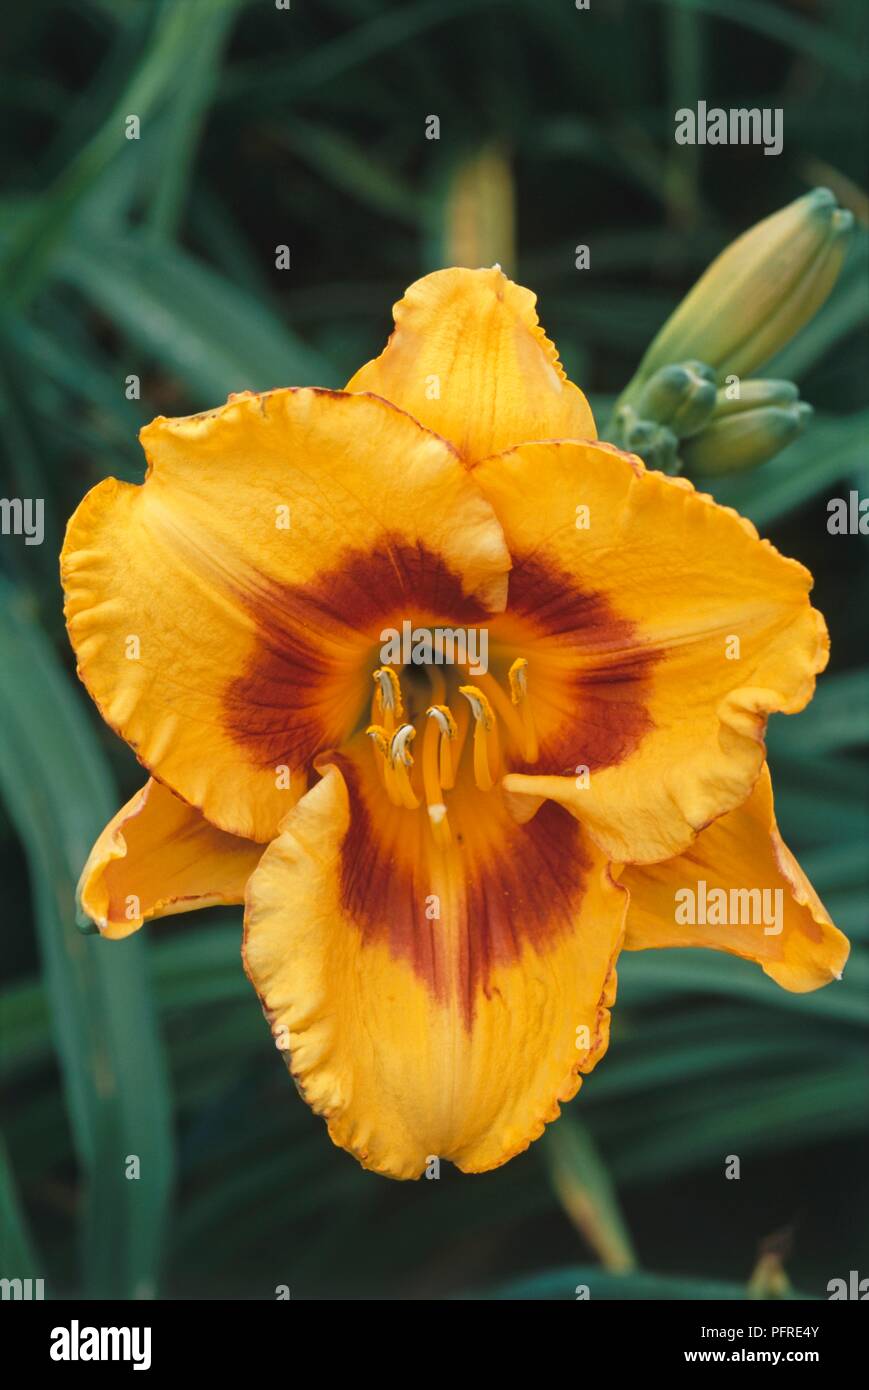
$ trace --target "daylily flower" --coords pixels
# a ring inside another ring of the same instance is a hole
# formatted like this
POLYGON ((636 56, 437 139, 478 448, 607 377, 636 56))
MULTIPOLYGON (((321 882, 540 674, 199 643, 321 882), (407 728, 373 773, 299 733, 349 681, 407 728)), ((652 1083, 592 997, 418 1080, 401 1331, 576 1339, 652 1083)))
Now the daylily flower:
POLYGON ((354 375, 345 392, 293 388, 231 397, 225 406, 187 419, 157 419, 141 432, 149 469, 141 487, 106 479, 88 494, 70 522, 62 557, 68 625, 81 677, 107 722, 130 744, 152 777, 103 832, 81 876, 80 905, 107 937, 125 936, 147 919, 217 902, 246 902, 243 957, 273 1034, 304 1098, 327 1120, 331 1137, 368 1167, 399 1178, 419 1176, 434 1155, 475 1173, 500 1165, 538 1136, 606 1050, 621 947, 710 946, 754 959, 786 989, 810 990, 840 974, 848 949, 777 833, 763 748, 767 715, 802 709, 827 658, 826 626, 807 600, 812 578, 733 511, 596 438, 590 409, 537 321, 534 296, 494 270, 444 270, 415 283, 395 309, 395 330, 384 352, 354 375), (673 895, 703 879, 705 890, 781 889, 785 903, 777 935, 758 925, 679 925, 673 895), (383 664, 382 632, 413 628, 487 628, 489 661, 484 675, 455 664, 383 664))

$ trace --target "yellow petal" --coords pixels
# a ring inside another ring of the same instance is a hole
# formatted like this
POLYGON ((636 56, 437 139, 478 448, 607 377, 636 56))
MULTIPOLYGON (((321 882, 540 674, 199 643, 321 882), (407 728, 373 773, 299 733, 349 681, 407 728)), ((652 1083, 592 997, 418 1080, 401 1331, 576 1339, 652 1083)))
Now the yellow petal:
POLYGON ((625 867, 620 880, 630 891, 626 949, 697 946, 724 951, 760 963, 765 973, 786 989, 805 993, 840 977, 849 953, 848 940, 832 923, 820 900, 777 830, 769 770, 766 765, 749 800, 705 829, 683 855, 658 865, 625 867))
POLYGON ((509 559, 499 525, 450 447, 387 402, 363 395, 290 388, 256 397, 248 392, 215 411, 181 420, 158 419, 141 432, 149 468, 141 487, 106 479, 85 498, 70 522, 62 556, 68 627, 81 677, 108 723, 131 744, 144 765, 221 829, 256 841, 270 840, 317 751, 342 743, 368 715, 371 673, 382 628, 435 612, 458 623, 476 622, 504 603, 509 559))
POLYGON ((119 939, 138 929, 147 920, 212 905, 242 903, 245 884, 262 854, 262 846, 227 834, 210 825, 198 811, 183 802, 151 778, 110 821, 94 844, 78 884, 79 907, 107 937, 119 939))
POLYGON ((449 1159, 465 1171, 479 1172, 499 1165, 528 1146, 557 1115, 606 1048, 625 904, 603 857, 583 838, 579 825, 552 803, 524 828, 513 824, 495 793, 482 794, 462 812, 451 799, 452 848, 440 852, 425 825, 425 812, 390 806, 366 760, 341 756, 290 813, 247 887, 244 960, 275 1038, 306 1101, 327 1120, 330 1136, 369 1168, 397 1178, 417 1178, 434 1158, 449 1159))
POLYGON ((582 392, 567 379, 554 347, 538 322, 534 294, 509 280, 497 266, 488 270, 451 269, 435 272, 415 282, 394 308, 395 329, 383 353, 360 369, 347 385, 349 391, 371 391, 388 399, 452 442, 468 464, 527 440, 559 437, 596 438, 592 413, 582 392))
POLYGON ((513 559, 507 612, 492 624, 528 661, 527 683, 541 744, 534 767, 518 768, 503 781, 507 792, 555 798, 578 816, 614 861, 652 862, 679 854, 709 821, 743 803, 761 771, 767 715, 773 711, 798 712, 812 696, 816 673, 826 665, 828 645, 824 622, 807 601, 812 578, 800 564, 784 558, 745 520, 683 481, 645 470, 639 460, 606 445, 566 441, 528 444, 476 467, 472 474, 500 517, 513 559))

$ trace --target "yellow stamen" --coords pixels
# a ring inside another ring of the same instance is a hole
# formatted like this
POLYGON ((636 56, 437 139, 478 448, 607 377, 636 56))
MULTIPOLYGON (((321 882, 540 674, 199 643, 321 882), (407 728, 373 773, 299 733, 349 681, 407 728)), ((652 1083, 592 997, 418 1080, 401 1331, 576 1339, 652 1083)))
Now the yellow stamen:
POLYGON ((518 751, 524 754, 525 744, 525 733, 523 725, 510 699, 495 679, 489 674, 475 676, 476 683, 487 697, 497 714, 505 724, 518 751))
POLYGON ((436 842, 447 845, 451 840, 446 806, 443 801, 442 781, 440 773, 444 765, 444 758, 446 749, 447 771, 452 772, 451 761, 449 757, 449 741, 454 737, 456 726, 449 709, 443 705, 429 707, 426 712, 428 720, 423 743, 423 780, 428 812, 436 842))
POLYGON ((539 754, 539 742, 528 695, 527 660, 518 656, 511 666, 508 675, 513 705, 518 706, 522 724, 525 761, 531 763, 536 762, 539 754))
POLYGON ((390 742, 389 759, 401 797, 401 803, 409 809, 417 809, 421 802, 412 789, 409 771, 414 762, 409 746, 417 734, 413 724, 405 723, 396 730, 390 742))
POLYGON ((366 734, 370 737, 376 749, 375 760, 379 769, 385 789, 390 801, 397 806, 405 805, 403 799, 394 768, 392 766, 390 754, 390 733, 384 725, 372 724, 366 730, 366 734))
POLYGON ((522 657, 517 657, 512 664, 508 673, 512 703, 517 706, 527 695, 527 670, 528 664, 526 659, 522 657))
POLYGON ((416 731, 412 723, 404 723, 396 730, 390 742, 390 759, 394 765, 402 765, 408 768, 413 766, 414 760, 410 750, 410 743, 415 739, 416 731))
POLYGON ((441 704, 433 704, 427 709, 426 714, 434 719, 437 727, 442 735, 450 739, 455 739, 457 731, 457 725, 448 706, 441 704))
POLYGON ((472 713, 476 721, 481 724, 487 733, 494 728, 495 721, 494 716, 489 700, 477 686, 471 685, 459 686, 459 693, 463 694, 470 704, 472 713))
POLYGON ((488 699, 478 687, 471 685, 459 686, 459 691, 468 701, 475 721, 474 734, 474 774, 478 788, 485 791, 491 790, 494 785, 494 778, 497 768, 498 753, 496 725, 494 715, 488 699))
POLYGON ((385 726, 391 734, 404 714, 400 683, 396 672, 390 667, 383 667, 375 670, 372 676, 376 686, 376 701, 385 726))
MULTIPOLYGON (((423 744, 423 782, 426 799, 429 806, 442 803, 442 791, 438 769, 438 748, 440 737, 437 723, 430 717, 425 732, 423 744)), ((433 712, 430 708, 426 715, 431 716, 433 712)))
POLYGON ((377 749, 382 755, 384 759, 388 759, 389 755, 389 738, 386 730, 384 726, 373 723, 366 728, 366 734, 372 741, 377 749))
POLYGON ((450 781, 442 778, 442 785, 449 790, 454 786, 460 765, 465 744, 471 720, 470 704, 465 700, 458 702, 455 718, 456 726, 456 736, 450 749, 453 777, 450 781))
POLYGON ((431 722, 426 731, 426 738, 434 742, 435 733, 429 734, 429 729, 436 729, 438 733, 438 775, 441 786, 447 789, 453 788, 455 778, 454 765, 450 744, 457 738, 457 725, 448 707, 443 704, 434 704, 425 711, 431 722))

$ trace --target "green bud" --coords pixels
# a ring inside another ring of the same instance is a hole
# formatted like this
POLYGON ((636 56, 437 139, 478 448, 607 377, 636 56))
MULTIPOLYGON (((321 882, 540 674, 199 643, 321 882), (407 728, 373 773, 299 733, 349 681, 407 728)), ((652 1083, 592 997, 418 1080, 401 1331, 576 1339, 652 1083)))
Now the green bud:
POLYGON ((686 362, 666 366, 658 370, 646 384, 638 401, 637 412, 641 418, 665 424, 680 438, 687 437, 701 429, 714 410, 716 399, 715 376, 711 368, 700 362, 686 362))
POLYGON ((805 326, 828 296, 841 269, 853 215, 837 206, 833 193, 821 187, 800 198, 741 235, 716 258, 661 329, 645 355, 636 374, 620 399, 633 403, 650 377, 667 364, 697 358, 712 366, 720 383, 730 374, 746 377, 780 350, 805 326))
POLYGON ((769 379, 757 379, 738 382, 738 387, 730 386, 720 389, 717 394, 713 418, 716 420, 726 415, 736 414, 770 405, 788 405, 798 400, 799 394, 797 386, 790 381, 769 379), (738 396, 733 394, 738 389, 738 396))
POLYGON ((669 428, 654 421, 639 418, 629 407, 620 418, 620 426, 617 430, 617 437, 613 441, 623 448, 640 456, 649 468, 676 474, 681 468, 678 437, 669 428))
POLYGON ((681 452, 685 470, 692 475, 715 476, 748 470, 770 460, 802 432, 813 412, 807 403, 798 401, 784 406, 767 406, 727 415, 713 421, 700 433, 684 444, 681 452))

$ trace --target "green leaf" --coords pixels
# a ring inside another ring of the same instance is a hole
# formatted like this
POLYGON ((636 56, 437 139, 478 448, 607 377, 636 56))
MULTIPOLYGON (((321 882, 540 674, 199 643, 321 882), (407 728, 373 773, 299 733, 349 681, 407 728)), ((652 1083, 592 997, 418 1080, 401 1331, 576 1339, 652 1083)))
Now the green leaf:
POLYGON ((223 93, 227 98, 248 100, 252 97, 259 101, 290 95, 295 99, 319 90, 340 78, 345 80, 352 71, 376 58, 381 58, 390 51, 453 19, 466 17, 473 10, 497 9, 508 0, 418 0, 372 16, 335 37, 308 47, 308 51, 287 61, 281 60, 265 65, 259 62, 238 65, 223 85, 223 93))
POLYGON ((869 1023, 869 954, 855 949, 847 963, 843 980, 807 994, 796 994, 780 988, 753 963, 705 948, 667 949, 624 952, 619 961, 619 1007, 655 1000, 661 1001, 687 993, 706 993, 759 1001, 778 1009, 849 1022, 869 1023))
POLYGON ((772 39, 818 63, 826 64, 847 79, 858 82, 863 74, 862 58, 857 50, 843 41, 823 23, 814 22, 762 0, 654 0, 660 4, 675 5, 682 9, 716 17, 772 39))
POLYGON ((153 356, 163 368, 179 375, 207 406, 241 389, 265 390, 288 385, 336 385, 332 368, 312 349, 300 343, 271 311, 223 276, 177 248, 139 236, 89 241, 87 245, 66 246, 58 262, 59 273, 116 324, 133 342, 153 356))
MULTIPOLYGON (((475 1292, 467 1297, 489 1300, 577 1300, 577 1289, 587 1289, 591 1299, 624 1300, 745 1300, 748 1296, 746 1286, 700 1279, 682 1278, 639 1271, 621 1274, 608 1274, 595 1267, 578 1266, 545 1271, 504 1284, 490 1292, 475 1292)), ((808 1296, 791 1293, 789 1298, 802 1298, 808 1296)))
POLYGON ((547 1127, 541 1142, 543 1155, 553 1186, 568 1217, 599 1256, 605 1268, 616 1273, 633 1268, 637 1262, 626 1223, 620 1209, 613 1182, 588 1130, 572 1111, 563 1115, 558 1124, 547 1127))
POLYGON ((777 755, 771 764, 773 776, 777 820, 786 842, 804 847, 822 845, 837 839, 866 840, 869 836, 869 800, 866 795, 866 769, 853 755, 831 753, 813 757, 804 746, 798 757, 777 755))
POLYGON ((29 620, 26 598, 3 585, 0 612, 0 723, 5 735, 0 746, 0 791, 26 851, 51 1018, 77 1156, 87 1178, 87 1222, 84 1235, 86 1278, 91 1295, 147 1296, 155 1293, 173 1166, 168 1086, 151 1001, 144 941, 135 937, 115 944, 83 937, 74 924, 75 881, 92 841, 115 808, 115 798, 99 747, 67 685, 50 647, 29 620), (140 1158, 140 1180, 127 1180, 126 1163, 129 1155, 140 1158))
POLYGON ((814 756, 869 744, 869 668, 863 668, 834 675, 822 675, 814 698, 807 708, 791 719, 774 721, 770 729, 769 746, 771 754, 796 757, 809 748, 814 756))
POLYGON ((279 141, 292 149, 296 156, 312 166, 340 191, 360 200, 378 211, 416 226, 424 212, 424 201, 407 182, 354 143, 350 138, 315 122, 298 117, 275 133, 279 141))
POLYGON ((0 1261, 0 1277, 14 1279, 45 1278, 45 1267, 37 1254, 21 1202, 5 1143, 0 1135, 0 1261))
MULTIPOLYGON (((161 5, 157 12, 151 43, 134 67, 123 90, 104 123, 64 169, 54 184, 34 206, 32 212, 15 230, 0 262, 0 282, 8 298, 18 305, 24 304, 43 279, 54 253, 63 242, 72 217, 122 150, 129 154, 134 143, 126 139, 125 118, 132 113, 144 123, 167 92, 183 83, 190 52, 200 41, 201 13, 194 5, 161 5)), ((228 0, 214 0, 221 8, 228 0)))
POLYGON ((768 1153, 845 1136, 865 1135, 869 1125, 865 1104, 866 1084, 864 1059, 860 1055, 845 1064, 806 1065, 794 1075, 756 1074, 750 1067, 734 1079, 727 1078, 686 1091, 654 1092, 644 1112, 628 1118, 622 1128, 600 1121, 604 1139, 613 1145, 612 1171, 623 1184, 647 1184, 664 1175, 669 1179, 686 1171, 709 1170, 711 1164, 723 1177, 725 1157, 730 1154, 742 1155, 768 1153))
POLYGON ((0 1080, 5 1080, 22 1071, 44 1062, 51 1051, 50 1018, 46 996, 41 981, 27 980, 7 985, 0 995, 0 1080))
POLYGON ((196 40, 185 55, 183 77, 171 90, 169 108, 164 117, 165 137, 161 142, 160 176, 148 212, 148 224, 158 235, 167 236, 175 232, 179 224, 190 179, 196 143, 218 81, 222 52, 237 12, 246 0, 221 0, 210 7, 206 22, 198 24, 196 40))

